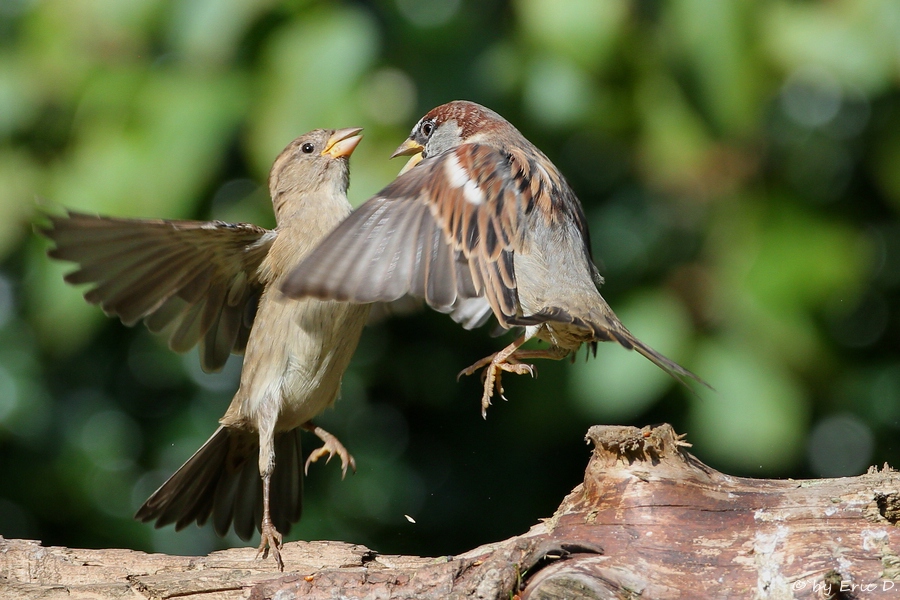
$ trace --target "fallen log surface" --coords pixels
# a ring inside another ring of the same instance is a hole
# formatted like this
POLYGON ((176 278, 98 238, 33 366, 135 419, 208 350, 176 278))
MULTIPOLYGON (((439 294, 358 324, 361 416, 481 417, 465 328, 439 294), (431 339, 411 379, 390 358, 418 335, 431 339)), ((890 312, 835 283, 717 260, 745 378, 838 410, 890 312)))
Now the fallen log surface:
POLYGON ((237 548, 199 557, 166 556, 118 549, 89 550, 42 546, 37 541, 0 539, 0 598, 52 599, 181 598, 192 600, 295 598, 438 599, 475 598, 528 600, 634 598, 900 598, 900 474, 886 466, 857 477, 800 481, 737 478, 712 470, 686 451, 687 444, 667 425, 644 428, 593 426, 585 438, 595 446, 583 480, 562 502, 556 513, 521 536, 480 547, 455 557, 429 558, 383 555, 359 545, 327 541, 286 543, 283 551, 286 573, 275 572, 273 561, 257 561, 255 548, 237 548))

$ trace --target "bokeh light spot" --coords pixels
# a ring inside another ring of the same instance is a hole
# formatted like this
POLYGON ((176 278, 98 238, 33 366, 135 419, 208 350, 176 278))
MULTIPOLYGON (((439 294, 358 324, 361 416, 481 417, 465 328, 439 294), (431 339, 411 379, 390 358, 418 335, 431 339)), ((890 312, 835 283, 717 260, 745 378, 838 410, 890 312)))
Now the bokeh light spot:
POLYGON ((593 92, 586 73, 570 62, 559 59, 545 58, 536 61, 529 70, 525 84, 524 103, 529 115, 536 121, 548 126, 557 127, 575 122, 587 112, 591 104, 593 92))
POLYGON ((237 390, 243 362, 243 356, 230 355, 221 371, 217 373, 205 373, 200 365, 200 361, 197 349, 196 348, 182 357, 183 363, 191 379, 202 388, 209 391, 218 391, 237 390))
POLYGON ((363 83, 360 92, 360 101, 368 117, 378 123, 385 125, 397 125, 406 124, 413 116, 413 111, 416 105, 417 93, 415 84, 411 78, 401 70, 393 68, 385 68, 376 71, 369 75, 363 83))
POLYGON ((807 452, 812 470, 818 477, 838 477, 858 475, 864 472, 869 465, 874 444, 874 438, 870 428, 859 418, 851 414, 838 414, 826 417, 815 424, 809 437, 807 452))
POLYGON ((431 28, 440 26, 449 22, 458 13, 462 0, 396 0, 398 11, 411 23, 422 28, 431 28))
POLYGON ((121 470, 133 464, 134 458, 140 454, 142 447, 142 438, 140 429, 135 422, 122 411, 110 409, 99 411, 88 418, 82 427, 80 440, 82 448, 97 466, 105 470, 121 470))
POLYGON ((836 79, 824 69, 815 67, 807 67, 795 70, 787 79, 781 91, 780 99, 782 108, 787 115, 796 123, 809 128, 820 127, 832 121, 836 116, 841 106, 842 94, 840 85, 836 79))

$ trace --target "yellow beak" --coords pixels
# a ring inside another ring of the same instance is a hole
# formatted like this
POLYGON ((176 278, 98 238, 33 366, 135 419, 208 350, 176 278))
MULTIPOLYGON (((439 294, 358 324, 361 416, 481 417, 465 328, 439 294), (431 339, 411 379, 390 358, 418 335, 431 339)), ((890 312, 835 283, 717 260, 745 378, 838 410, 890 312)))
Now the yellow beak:
POLYGON ((423 160, 422 152, 424 151, 424 147, 416 142, 412 139, 408 139, 403 143, 397 149, 390 157, 393 158, 400 156, 413 155, 401 170, 398 175, 398 176, 402 175, 411 169, 416 165, 423 160))
POLYGON ((333 135, 328 140, 325 148, 321 154, 324 155, 328 154, 334 158, 346 157, 350 156, 363 137, 359 134, 363 128, 343 128, 335 131, 333 135))

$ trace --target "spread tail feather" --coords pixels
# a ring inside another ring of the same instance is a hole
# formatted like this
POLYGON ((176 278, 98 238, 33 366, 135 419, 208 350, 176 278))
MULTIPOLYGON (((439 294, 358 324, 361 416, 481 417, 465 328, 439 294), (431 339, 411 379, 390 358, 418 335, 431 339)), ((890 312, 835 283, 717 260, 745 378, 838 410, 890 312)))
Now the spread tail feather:
MULTIPOLYGON (((211 516, 216 533, 223 537, 232 525, 240 539, 247 540, 260 528, 262 513, 262 482, 258 469, 259 444, 257 434, 220 426, 204 445, 167 480, 137 511, 135 518, 143 522, 155 521, 155 527, 161 527, 175 522, 176 531, 195 521, 201 527, 211 516)), ((271 478, 271 518, 277 530, 284 534, 290 530, 291 524, 299 520, 302 506, 302 457, 299 428, 275 435, 276 466, 271 478)))

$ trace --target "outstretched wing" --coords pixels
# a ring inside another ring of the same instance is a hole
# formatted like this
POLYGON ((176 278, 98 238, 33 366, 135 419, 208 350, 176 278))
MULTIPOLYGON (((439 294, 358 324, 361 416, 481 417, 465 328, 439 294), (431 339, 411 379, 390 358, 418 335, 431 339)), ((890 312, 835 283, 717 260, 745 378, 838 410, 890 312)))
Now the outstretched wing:
POLYGON ((151 331, 169 331, 169 347, 183 353, 199 343, 202 368, 206 371, 220 370, 230 354, 243 352, 264 282, 259 279, 258 269, 276 236, 276 232, 248 224, 213 222, 109 218, 69 212, 64 216, 49 216, 50 227, 38 230, 57 245, 47 253, 53 258, 77 263, 79 268, 64 278, 71 284, 95 284, 84 296, 89 302, 100 305, 107 314, 117 316, 129 327, 142 318, 151 331))
POLYGON ((417 164, 356 210, 318 245, 289 275, 282 290, 291 297, 310 296, 359 302, 392 301, 407 293, 424 298, 430 306, 449 313, 464 300, 484 296, 501 325, 507 328, 509 319, 520 315, 513 255, 528 251, 524 219, 553 217, 553 211, 539 209, 541 203, 553 203, 565 187, 557 174, 549 174, 523 153, 505 152, 483 144, 465 144, 417 164))

